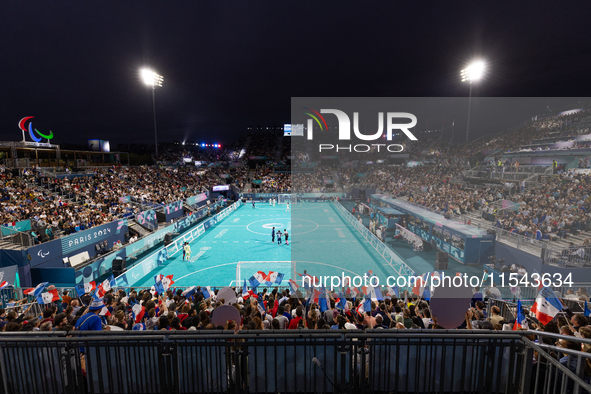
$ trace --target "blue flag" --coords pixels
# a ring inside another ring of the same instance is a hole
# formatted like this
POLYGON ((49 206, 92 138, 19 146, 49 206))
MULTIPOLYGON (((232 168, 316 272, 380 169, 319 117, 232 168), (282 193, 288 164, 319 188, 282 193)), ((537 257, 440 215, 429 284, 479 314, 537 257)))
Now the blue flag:
POLYGON ((345 309, 347 301, 344 293, 342 292, 341 291, 338 295, 339 299, 339 303, 338 303, 337 307, 343 310, 345 309))
POLYGON ((365 312, 371 312, 371 298, 367 297, 366 296, 364 303, 363 302, 364 306, 363 307, 365 312))
POLYGON ((260 282, 256 279, 254 275, 249 279, 250 286, 256 289, 260 284, 260 282))
POLYGON ((328 297, 326 289, 323 286, 320 291, 318 303, 321 314, 327 310, 328 310, 328 297))
POLYGON ((257 308, 260 313, 261 313, 261 316, 265 316, 266 312, 263 300, 262 301, 262 297, 260 297, 258 301, 257 308))
POLYGON ((162 281, 157 281, 154 287, 157 294, 161 295, 165 293, 164 287, 162 281))
POLYGON ((79 297, 83 296, 86 293, 84 284, 81 284, 76 286, 76 292, 78 296, 79 297))

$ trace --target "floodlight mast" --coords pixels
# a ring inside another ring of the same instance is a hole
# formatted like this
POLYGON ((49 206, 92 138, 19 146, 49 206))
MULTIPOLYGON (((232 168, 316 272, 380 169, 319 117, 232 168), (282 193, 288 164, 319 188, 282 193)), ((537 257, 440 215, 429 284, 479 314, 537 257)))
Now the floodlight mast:
POLYGON ((470 120, 471 106, 471 99, 472 83, 482 79, 486 67, 483 61, 479 60, 472 63, 466 68, 461 71, 461 82, 469 82, 469 102, 468 115, 466 137, 466 143, 468 143, 469 135, 470 120))
POLYGON ((158 161, 158 151, 157 128, 156 116, 155 105, 155 87, 162 87, 163 77, 159 75, 153 71, 149 69, 141 69, 140 74, 141 78, 145 85, 152 87, 153 109, 154 122, 155 144, 155 153, 156 161, 158 161))

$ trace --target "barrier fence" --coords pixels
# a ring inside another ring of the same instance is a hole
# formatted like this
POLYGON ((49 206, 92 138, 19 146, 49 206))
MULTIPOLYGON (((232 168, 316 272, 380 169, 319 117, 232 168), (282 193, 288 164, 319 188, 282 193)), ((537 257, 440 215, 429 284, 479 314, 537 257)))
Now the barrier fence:
POLYGON ((337 209, 344 217, 348 221, 356 228, 366 241, 368 241, 375 250, 379 253, 398 276, 404 276, 415 275, 414 271, 397 255, 386 245, 380 240, 345 208, 338 202, 334 202, 334 204, 337 209))
MULTIPOLYGON (((591 392, 585 368, 591 354, 555 346, 550 343, 566 337, 534 331, 366 330, 295 330, 241 331, 168 331, 122 332, 30 333, 3 333, 0 338, 1 393, 191 393, 195 392, 222 393, 318 392, 331 393, 465 393, 576 393, 591 392), (568 366, 562 362, 563 353, 570 358, 568 366)), ((590 340, 567 337, 579 345, 591 344, 590 340)))

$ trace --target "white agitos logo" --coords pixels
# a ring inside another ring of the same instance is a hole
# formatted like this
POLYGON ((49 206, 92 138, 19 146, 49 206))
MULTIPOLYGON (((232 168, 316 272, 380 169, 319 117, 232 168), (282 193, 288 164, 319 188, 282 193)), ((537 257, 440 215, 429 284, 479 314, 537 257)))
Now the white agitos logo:
POLYGON ((38 252, 38 256, 42 257, 40 258, 45 258, 46 256, 50 254, 50 252, 44 253, 43 254, 42 250, 39 250, 38 252))

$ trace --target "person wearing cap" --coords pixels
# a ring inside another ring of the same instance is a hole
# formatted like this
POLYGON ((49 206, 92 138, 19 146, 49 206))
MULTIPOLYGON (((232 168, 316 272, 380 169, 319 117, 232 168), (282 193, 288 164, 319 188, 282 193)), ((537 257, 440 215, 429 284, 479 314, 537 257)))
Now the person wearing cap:
POLYGON ((101 298, 100 300, 93 300, 87 308, 88 312, 79 318, 75 326, 75 330, 80 331, 102 331, 102 320, 98 315, 101 310, 105 306, 101 298))

